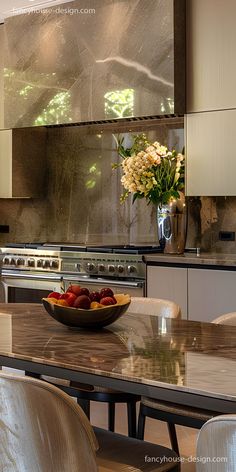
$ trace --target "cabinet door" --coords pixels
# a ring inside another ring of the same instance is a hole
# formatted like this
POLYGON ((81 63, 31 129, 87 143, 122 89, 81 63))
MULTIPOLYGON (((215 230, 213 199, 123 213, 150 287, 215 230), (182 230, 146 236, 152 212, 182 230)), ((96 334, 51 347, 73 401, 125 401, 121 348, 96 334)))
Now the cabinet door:
POLYGON ((147 266, 147 297, 166 299, 176 302, 180 306, 182 314, 182 318, 187 318, 187 269, 183 268, 179 268, 152 266, 147 266))
POLYGON ((1 130, 0 133, 0 198, 12 198, 12 130, 1 130))
POLYGON ((190 196, 234 196, 236 193, 235 179, 236 171, 235 146, 236 124, 236 110, 232 110, 191 114, 185 116, 186 138, 186 194, 190 196))
POLYGON ((220 270, 196 269, 188 269, 188 311, 190 320, 205 321, 211 321, 222 314, 236 311, 236 272, 220 270))
POLYGON ((0 43, 2 47, 0 49, 0 128, 4 128, 4 53, 5 49, 4 44, 4 28, 3 24, 0 24, 0 43))
POLYGON ((235 92, 236 74, 235 49, 236 49, 236 30, 235 26, 236 10, 236 0, 188 0, 187 5, 187 111, 194 112, 211 110, 230 109, 236 107, 236 96, 235 92))

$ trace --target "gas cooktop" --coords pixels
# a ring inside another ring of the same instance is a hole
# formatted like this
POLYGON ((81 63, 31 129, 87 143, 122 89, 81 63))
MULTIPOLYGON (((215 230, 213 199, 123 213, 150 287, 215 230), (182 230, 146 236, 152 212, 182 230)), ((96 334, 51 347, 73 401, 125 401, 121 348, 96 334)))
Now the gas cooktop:
POLYGON ((61 251, 86 252, 106 253, 111 254, 135 254, 139 255, 150 253, 160 253, 164 251, 159 246, 151 245, 90 245, 86 245, 74 243, 63 243, 59 242, 45 243, 39 243, 35 242, 33 243, 10 243, 6 244, 6 248, 33 249, 61 251))

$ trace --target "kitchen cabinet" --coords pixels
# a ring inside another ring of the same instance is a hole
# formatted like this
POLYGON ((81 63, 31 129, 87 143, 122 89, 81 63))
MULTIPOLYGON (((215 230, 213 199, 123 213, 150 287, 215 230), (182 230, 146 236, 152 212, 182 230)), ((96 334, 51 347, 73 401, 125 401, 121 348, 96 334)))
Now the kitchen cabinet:
POLYGON ((235 179, 236 169, 236 162, 234 152, 235 146, 236 124, 236 109, 232 110, 227 110, 190 114, 186 115, 185 119, 186 159, 186 195, 191 196, 234 196, 236 193, 235 179))
POLYGON ((187 113, 195 112, 236 108, 236 97, 235 93, 236 73, 235 53, 236 45, 236 30, 235 26, 236 10, 236 4, 235 0, 198 0, 188 0, 187 3, 187 102, 187 113))
POLYGON ((4 28, 2 24, 0 24, 0 42, 1 46, 0 51, 0 129, 4 127, 4 50, 5 52, 4 43, 4 28))
POLYGON ((211 321, 222 314, 236 311, 236 271, 217 270, 205 269, 188 269, 188 310, 189 314, 188 318, 191 320, 204 321, 211 321))
POLYGON ((147 297, 167 299, 176 302, 180 306, 182 314, 182 318, 187 318, 187 268, 162 267, 158 266, 147 266, 147 297))
POLYGON ((150 265, 147 266, 147 297, 167 299, 174 301, 181 307, 182 314, 182 318, 187 318, 191 320, 210 322, 218 316, 222 314, 236 311, 236 271, 231 270, 217 269, 202 268, 182 267, 170 267, 167 262, 166 266, 150 265))
POLYGON ((0 198, 26 198, 39 197, 43 195, 45 171, 45 158, 46 154, 45 150, 46 142, 46 129, 42 128, 34 128, 31 129, 0 130, 0 198))

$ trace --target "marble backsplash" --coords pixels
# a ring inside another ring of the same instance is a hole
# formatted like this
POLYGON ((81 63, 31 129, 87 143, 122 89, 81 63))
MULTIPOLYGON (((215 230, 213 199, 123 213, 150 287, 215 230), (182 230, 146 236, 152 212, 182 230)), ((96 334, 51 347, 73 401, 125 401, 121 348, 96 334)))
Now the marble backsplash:
MULTIPOLYGON (((0 225, 10 225, 10 234, 0 234, 0 245, 10 242, 55 241, 108 244, 145 243, 157 242, 157 237, 155 207, 147 205, 144 200, 138 200, 133 206, 130 200, 121 206, 119 199, 122 192, 119 171, 112 171, 111 164, 117 162, 116 141, 118 133, 123 133, 128 145, 132 135, 144 131, 151 140, 158 140, 181 151, 183 146, 183 120, 175 119, 126 124, 110 124, 103 128, 99 125, 52 128, 46 128, 47 135, 44 162, 46 173, 46 181, 40 198, 28 199, 0 199, 0 225)), ((236 221, 236 197, 190 197, 188 201, 188 224, 187 247, 199 247, 203 250, 228 253, 236 251, 236 242, 219 241, 219 231, 235 231, 236 221)), ((30 167, 30 144, 28 153, 23 156, 27 166, 30 167)))
MULTIPOLYGON (((173 120, 157 120, 147 123, 117 124, 109 125, 104 128, 98 125, 52 128, 47 128, 47 135, 45 156, 46 178, 44 191, 40 198, 35 199, 21 200, 0 199, 0 224, 10 225, 10 234, 0 234, 0 243, 32 241, 56 241, 111 244, 142 243, 157 242, 157 234, 155 216, 155 207, 146 205, 146 201, 138 201, 132 204, 130 199, 123 204, 119 204, 122 191, 120 180, 120 171, 112 171, 112 163, 117 162, 116 140, 119 132, 124 135, 127 145, 131 144, 131 135, 144 131, 151 141, 158 140, 162 143, 181 151, 183 147, 183 120, 178 118, 173 120)), ((23 156, 27 166, 30 166, 30 145, 29 154, 23 156)))

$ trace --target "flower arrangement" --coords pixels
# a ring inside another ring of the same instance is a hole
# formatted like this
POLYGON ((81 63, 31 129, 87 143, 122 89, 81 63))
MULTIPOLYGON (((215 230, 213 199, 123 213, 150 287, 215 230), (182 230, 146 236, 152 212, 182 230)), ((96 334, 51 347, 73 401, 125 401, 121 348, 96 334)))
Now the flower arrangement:
POLYGON ((173 150, 169 151, 167 147, 162 145, 158 142, 150 143, 145 134, 133 136, 133 145, 129 148, 124 148, 124 138, 117 140, 117 151, 122 160, 121 164, 114 164, 112 168, 122 167, 123 174, 121 181, 125 191, 121 197, 121 201, 124 202, 130 193, 133 194, 133 202, 138 198, 146 198, 147 201, 159 205, 166 204, 172 199, 180 198, 179 191, 184 190, 184 155, 173 150))

